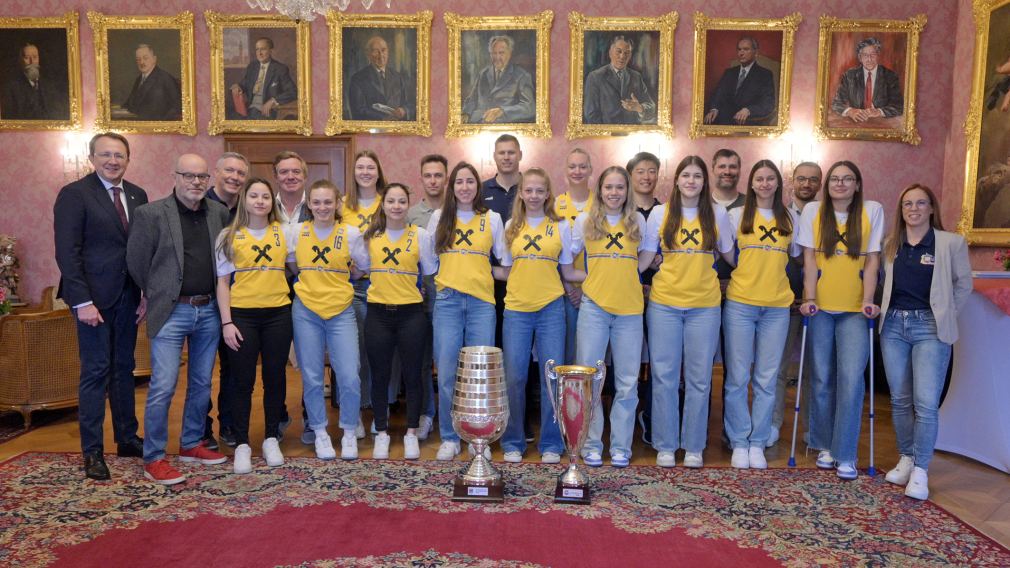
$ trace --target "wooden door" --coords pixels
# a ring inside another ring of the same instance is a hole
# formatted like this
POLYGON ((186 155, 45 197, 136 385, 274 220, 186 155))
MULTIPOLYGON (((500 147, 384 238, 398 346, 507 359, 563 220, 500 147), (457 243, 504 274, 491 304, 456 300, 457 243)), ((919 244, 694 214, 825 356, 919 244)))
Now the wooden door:
POLYGON ((241 153, 251 162, 251 175, 274 181, 273 163, 274 155, 285 150, 297 152, 306 162, 308 167, 306 188, 319 179, 328 179, 335 183, 342 192, 353 182, 353 170, 350 166, 354 154, 353 137, 308 137, 296 135, 266 134, 234 134, 225 136, 226 150, 241 153))

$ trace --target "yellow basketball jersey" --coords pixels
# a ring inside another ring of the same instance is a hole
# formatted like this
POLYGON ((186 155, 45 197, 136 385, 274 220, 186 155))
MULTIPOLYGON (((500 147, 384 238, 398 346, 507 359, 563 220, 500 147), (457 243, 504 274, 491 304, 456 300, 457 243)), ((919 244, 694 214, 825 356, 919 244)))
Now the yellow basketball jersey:
POLYGON ((359 202, 358 208, 351 208, 345 205, 341 212, 344 222, 357 227, 363 234, 371 222, 372 218, 381 204, 381 197, 377 195, 372 204, 366 207, 359 202))
POLYGON ((275 222, 268 226, 262 239, 256 239, 245 227, 237 231, 232 242, 235 271, 230 293, 230 306, 240 308, 272 308, 290 304, 288 285, 285 275, 285 262, 287 255, 287 249, 280 223, 275 222))
POLYGON ((792 305, 794 298, 786 272, 792 235, 783 235, 779 230, 774 216, 767 218, 760 211, 755 210, 753 233, 745 234, 738 228, 737 239, 739 253, 738 264, 732 274, 730 283, 727 290, 727 298, 745 304, 766 307, 788 307, 792 305))
POLYGON ((409 224, 396 241, 391 241, 387 232, 379 233, 369 240, 368 245, 371 266, 370 271, 371 282, 367 294, 367 302, 399 305, 421 303, 422 297, 418 287, 420 268, 420 247, 418 227, 409 224))
POLYGON ((614 315, 634 315, 643 313, 644 305, 644 297, 638 269, 638 242, 627 237, 623 219, 615 226, 604 220, 608 233, 600 239, 585 239, 585 251, 587 260, 588 274, 583 286, 584 293, 595 303, 607 312, 614 315))
MULTIPOLYGON (((845 226, 838 226, 840 240, 836 246, 835 255, 827 256, 818 248, 816 252, 816 263, 818 271, 816 294, 816 302, 821 310, 840 312, 858 312, 862 311, 863 286, 862 282, 866 253, 862 251, 856 260, 847 255, 845 226)), ((864 248, 869 244, 871 231, 870 221, 865 208, 862 214, 861 231, 862 241, 864 248)), ((813 222, 813 244, 819 248, 821 236, 819 215, 813 222)), ((834 214, 829 209, 827 214, 834 214)), ((820 213, 824 213, 823 208, 820 213)))
POLYGON ((438 289, 450 288, 463 293, 471 295, 483 301, 494 304, 493 279, 491 272, 490 255, 493 244, 492 226, 488 211, 473 217, 468 223, 464 223, 457 217, 452 237, 453 247, 439 255, 440 268, 435 280, 438 289))
MULTIPOLYGON (((670 214, 667 207, 660 228, 660 244, 663 256, 663 262, 653 279, 650 300, 666 306, 682 308, 703 308, 720 306, 721 294, 715 263, 716 257, 714 251, 701 248, 703 240, 700 218, 689 221, 682 217, 681 226, 678 234, 674 236, 674 248, 668 248, 662 237, 662 231, 670 214)), ((718 242, 718 227, 716 227, 716 242, 718 242)))
POLYGON ((312 222, 308 221, 301 226, 295 255, 299 272, 298 279, 294 286, 295 291, 302 303, 322 319, 329 319, 341 313, 349 307, 353 298, 353 288, 350 282, 350 244, 348 240, 348 230, 350 225, 346 223, 336 225, 327 239, 319 239, 316 234, 312 222))
POLYGON ((545 217, 538 227, 534 228, 527 223, 513 241, 510 248, 513 264, 509 275, 505 305, 506 309, 522 312, 536 312, 565 293, 557 270, 562 248, 560 228, 557 222, 545 217))

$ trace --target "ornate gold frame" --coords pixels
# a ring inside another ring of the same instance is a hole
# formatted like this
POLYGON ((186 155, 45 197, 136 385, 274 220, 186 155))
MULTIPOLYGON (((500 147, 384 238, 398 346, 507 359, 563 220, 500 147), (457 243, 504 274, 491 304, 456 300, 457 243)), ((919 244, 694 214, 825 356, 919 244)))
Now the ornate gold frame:
POLYGON ((164 134, 173 133, 196 135, 195 83, 194 66, 194 18, 191 12, 185 11, 173 16, 111 16, 90 10, 87 15, 92 28, 96 62, 97 113, 94 126, 96 131, 113 131, 164 134), (108 29, 176 29, 180 31, 182 119, 177 121, 157 121, 115 120, 111 118, 108 54, 108 29))
POLYGON ((828 16, 820 16, 819 47, 819 66, 817 80, 817 102, 815 116, 814 132, 817 137, 825 139, 881 140, 898 141, 917 146, 921 140, 916 125, 916 102, 917 64, 920 34, 928 19, 923 13, 905 20, 849 20, 828 16), (829 92, 831 55, 831 34, 835 32, 849 32, 853 31, 876 32, 905 32, 908 36, 908 44, 906 52, 906 74, 903 90, 905 102, 902 127, 898 129, 847 127, 828 127, 826 114, 830 111, 833 94, 829 92))
POLYGON ((571 12, 568 17, 570 29, 570 89, 569 118, 566 134, 566 139, 627 134, 635 132, 658 132, 672 138, 675 134, 671 114, 674 41, 674 34, 679 18, 678 12, 671 12, 658 17, 588 17, 578 12, 571 12), (659 87, 657 101, 657 123, 653 125, 596 124, 585 125, 583 121, 584 83, 584 35, 586 31, 660 31, 659 87))
POLYGON ((329 59, 330 85, 330 115, 324 132, 329 136, 344 133, 364 132, 427 136, 431 136, 430 109, 430 69, 431 25, 433 14, 429 9, 414 14, 404 15, 355 15, 332 11, 327 14, 327 23, 330 39, 329 59), (377 28, 415 28, 417 32, 416 121, 376 121, 343 119, 343 37, 342 30, 346 27, 377 28))
POLYGON ((71 11, 61 16, 49 17, 0 17, 0 28, 16 28, 20 29, 35 28, 62 28, 66 29, 67 45, 69 114, 68 120, 8 120, 0 119, 0 130, 79 130, 82 124, 82 99, 79 42, 79 12, 71 11))
POLYGON ((549 101, 550 31, 553 20, 553 10, 545 10, 534 16, 468 17, 449 12, 443 15, 447 27, 449 48, 448 63, 449 72, 448 85, 449 115, 445 134, 447 138, 468 136, 485 131, 507 131, 515 134, 547 138, 552 135, 549 112, 549 101), (536 121, 532 123, 475 124, 462 122, 461 71, 461 32, 473 30, 531 29, 536 32, 537 65, 536 74, 537 89, 536 98, 536 121))
POLYGON ((694 138, 701 136, 762 136, 773 137, 781 135, 788 130, 790 113, 791 81, 793 61, 794 35, 802 17, 798 12, 779 19, 712 18, 700 12, 694 12, 694 35, 695 41, 692 116, 689 137, 694 138), (707 125, 703 122, 705 111, 705 60, 707 37, 705 33, 709 30, 726 30, 783 31, 782 58, 779 75, 777 114, 777 124, 773 126, 746 125, 742 126, 716 125, 707 125))
POLYGON ((311 96, 311 77, 310 24, 304 21, 298 22, 280 15, 254 14, 229 15, 208 10, 204 12, 210 43, 211 117, 207 132, 212 135, 222 133, 265 132, 295 133, 307 136, 312 135, 311 96), (294 28, 296 32, 297 58, 296 69, 298 88, 298 120, 230 120, 226 118, 225 97, 228 91, 224 84, 224 57, 223 32, 225 27, 250 28, 294 28))
POLYGON ((965 181, 961 211, 957 229, 965 237, 969 244, 978 245, 1003 246, 1010 245, 1010 229, 986 229, 974 228, 975 222, 974 215, 978 175, 983 99, 985 95, 986 77, 992 65, 987 62, 990 20, 991 12, 1010 4, 1010 0, 973 0, 973 10, 976 29, 972 89, 964 130, 966 135, 967 145, 965 161, 965 181))

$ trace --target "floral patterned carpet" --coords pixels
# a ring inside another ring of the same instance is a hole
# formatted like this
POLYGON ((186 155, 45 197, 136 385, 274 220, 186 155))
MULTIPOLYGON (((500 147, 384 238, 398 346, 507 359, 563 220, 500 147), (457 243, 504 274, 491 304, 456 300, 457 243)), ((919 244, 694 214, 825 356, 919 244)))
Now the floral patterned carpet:
POLYGON ((309 458, 289 458, 283 467, 269 469, 256 459, 253 475, 232 476, 229 466, 178 465, 189 481, 169 489, 144 480, 138 460, 107 457, 114 477, 109 483, 83 480, 79 454, 25 453, 0 464, 0 565, 7 566, 411 566, 594 566, 685 565, 808 566, 949 565, 1010 566, 1010 552, 931 503, 914 502, 880 476, 842 483, 829 471, 780 469, 739 471, 720 467, 696 470, 643 467, 591 469, 594 493, 592 506, 553 504, 554 480, 563 467, 537 464, 499 464, 507 484, 504 504, 453 503, 450 499, 452 479, 464 463, 384 461, 324 462, 309 458))

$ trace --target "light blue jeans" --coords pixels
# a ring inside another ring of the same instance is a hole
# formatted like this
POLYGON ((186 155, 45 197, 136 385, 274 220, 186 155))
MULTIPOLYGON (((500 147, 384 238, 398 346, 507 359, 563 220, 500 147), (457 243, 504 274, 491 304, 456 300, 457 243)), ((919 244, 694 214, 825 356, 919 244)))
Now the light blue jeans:
POLYGON ((563 364, 576 364, 577 358, 577 325, 579 312, 579 308, 576 308, 566 296, 563 296, 566 325, 565 338, 565 355, 563 364))
MULTIPOLYGON (((577 359, 581 365, 596 367, 599 360, 605 360, 608 343, 611 348, 615 379, 615 394, 610 413, 610 456, 622 455, 630 459, 635 416, 638 401, 637 386, 641 358, 643 335, 642 315, 614 315, 607 312, 584 295, 579 312, 577 339, 577 359)), ((599 400, 594 408, 587 440, 583 452, 603 452, 602 436, 604 424, 602 405, 599 400)))
POLYGON ((789 328, 789 307, 764 307, 726 300, 723 315, 723 327, 726 345, 724 360, 726 370, 724 396, 724 427, 733 448, 757 447, 763 449, 770 435, 777 377, 789 328), (748 383, 753 391, 752 405, 748 408, 748 383))
POLYGON ((144 413, 144 463, 150 463, 164 458, 168 435, 168 412, 177 385, 182 347, 188 341, 188 368, 186 394, 184 406, 180 447, 185 450, 199 445, 203 437, 204 425, 210 399, 212 373, 221 331, 219 312, 215 300, 206 305, 200 306, 180 303, 175 306, 169 318, 150 342, 151 350, 152 372, 144 413))
POLYGON ((820 311, 810 318, 808 333, 811 344, 811 379, 810 448, 820 450, 830 450, 837 462, 856 462, 861 423, 861 415, 865 390, 864 375, 869 355, 868 320, 860 312, 844 312, 833 314, 820 311))
POLYGON ((434 346, 438 375, 438 419, 441 442, 459 442, 459 437, 453 429, 451 413, 459 351, 463 346, 494 346, 496 319, 495 305, 450 288, 446 288, 436 293, 433 317, 434 346))
POLYGON ((332 396, 339 396, 340 407, 339 426, 344 429, 353 429, 358 425, 360 397, 358 333, 353 306, 328 319, 324 319, 305 306, 297 295, 293 303, 292 314, 294 345, 301 372, 303 388, 303 400, 308 416, 309 429, 327 428, 328 421, 323 392, 324 370, 324 353, 330 352, 330 365, 336 378, 338 391, 332 396))
POLYGON ((515 451, 523 453, 526 448, 524 425, 526 398, 525 394, 530 353, 535 341, 539 374, 541 380, 540 399, 541 420, 539 450, 541 454, 548 452, 563 454, 564 446, 547 389, 544 365, 550 359, 558 365, 563 364, 564 349, 565 313, 564 304, 569 301, 562 296, 535 312, 504 311, 503 328, 503 346, 505 361, 505 369, 509 400, 509 421, 501 440, 501 446, 504 452, 515 451))
POLYGON ((880 338, 883 362, 890 390, 892 414, 899 452, 903 455, 914 456, 915 466, 927 470, 932 458, 938 430, 938 407, 953 346, 938 340, 935 319, 931 310, 901 310, 891 309, 887 314, 880 338))
POLYGON ((721 307, 679 309, 650 301, 647 311, 647 320, 649 329, 652 382, 652 446, 658 451, 673 452, 682 447, 688 452, 699 453, 706 447, 708 418, 714 356, 718 347, 721 307), (682 366, 685 386, 684 415, 681 421, 678 395, 682 366))

